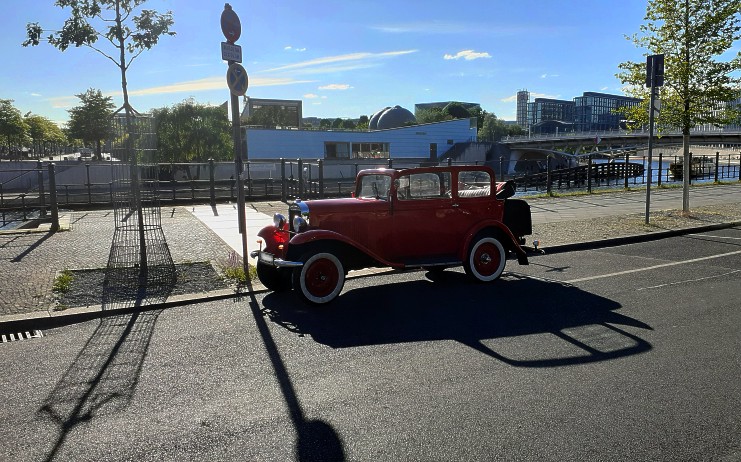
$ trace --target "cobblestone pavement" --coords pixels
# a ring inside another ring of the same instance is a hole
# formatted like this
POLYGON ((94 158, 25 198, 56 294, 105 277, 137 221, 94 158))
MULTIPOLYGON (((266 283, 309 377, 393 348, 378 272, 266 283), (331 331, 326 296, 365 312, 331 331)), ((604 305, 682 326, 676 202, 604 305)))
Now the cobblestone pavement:
MULTIPOLYGON (((113 210, 71 211, 70 230, 56 233, 38 232, 0 235, 0 316, 50 310, 57 304, 52 290, 55 277, 63 270, 106 268, 114 231, 113 210)), ((183 207, 168 207, 161 210, 162 226, 174 263, 211 262, 216 268, 229 258, 230 248, 209 229, 183 207)))

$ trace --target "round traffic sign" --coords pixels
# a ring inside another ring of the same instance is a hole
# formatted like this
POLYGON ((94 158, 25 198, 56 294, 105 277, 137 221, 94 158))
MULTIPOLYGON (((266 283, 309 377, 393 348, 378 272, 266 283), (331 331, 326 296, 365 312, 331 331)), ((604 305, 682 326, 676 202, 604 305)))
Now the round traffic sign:
POLYGON ((232 94, 238 96, 242 96, 245 94, 248 87, 248 78, 247 73, 243 66, 238 63, 233 63, 228 67, 227 76, 227 83, 232 94))
POLYGON ((237 14, 233 10, 231 6, 227 3, 221 15, 221 26, 222 32, 229 43, 235 43, 239 38, 241 34, 241 23, 237 14))

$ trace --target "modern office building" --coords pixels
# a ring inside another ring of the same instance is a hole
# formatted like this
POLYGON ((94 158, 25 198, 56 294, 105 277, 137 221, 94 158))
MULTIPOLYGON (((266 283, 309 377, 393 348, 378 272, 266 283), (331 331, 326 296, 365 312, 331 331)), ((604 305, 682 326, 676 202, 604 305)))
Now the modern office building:
POLYGON ((517 92, 516 122, 523 129, 527 130, 528 126, 528 106, 530 93, 526 90, 521 90, 517 92))
POLYGON ((631 107, 640 105, 641 100, 636 98, 593 92, 585 92, 582 96, 574 98, 575 109, 574 110, 574 121, 576 131, 600 131, 616 129, 620 128, 620 125, 623 115, 617 111, 624 107, 631 107))
POLYGON ((302 127, 302 100, 296 100, 260 99, 248 97, 244 97, 245 104, 241 116, 242 123, 245 123, 251 116, 257 116, 262 112, 270 112, 272 120, 279 122, 277 125, 288 127, 302 127))
POLYGON ((575 105, 573 101, 560 100, 547 98, 536 98, 533 102, 528 104, 528 125, 532 127, 547 121, 573 122, 574 118, 574 109, 575 105))

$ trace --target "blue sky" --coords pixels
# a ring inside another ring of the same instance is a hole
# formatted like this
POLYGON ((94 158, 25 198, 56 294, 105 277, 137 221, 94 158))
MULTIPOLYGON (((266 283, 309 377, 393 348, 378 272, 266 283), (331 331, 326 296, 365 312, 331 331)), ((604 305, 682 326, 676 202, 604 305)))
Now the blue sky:
MULTIPOLYGON (((230 2, 241 20, 243 60, 250 82, 247 95, 256 98, 302 99, 304 116, 356 118, 396 104, 413 111, 415 103, 453 100, 480 103, 482 108, 506 120, 515 120, 515 92, 526 88, 535 96, 570 99, 588 90, 622 95, 620 82, 615 78, 620 61, 642 61, 644 53, 624 37, 637 31, 645 16, 646 0, 518 0, 466 0, 337 1, 237 0, 230 2)), ((98 88, 121 104, 120 73, 115 65, 89 48, 71 48, 62 53, 45 42, 36 47, 21 47, 27 22, 39 22, 44 29, 59 28, 70 12, 55 6, 53 0, 3 0, 3 25, 0 29, 0 47, 3 57, 0 69, 0 98, 14 100, 14 105, 24 113, 30 111, 61 123, 68 119, 67 110, 80 103, 74 95, 98 88)), ((135 60, 127 75, 132 105, 140 111, 177 104, 190 97, 203 104, 221 104, 230 97, 225 78, 227 66, 221 59, 220 42, 224 41, 219 22, 225 1, 205 0, 149 0, 144 6, 161 12, 172 10, 177 36, 163 38, 158 45, 135 60)))

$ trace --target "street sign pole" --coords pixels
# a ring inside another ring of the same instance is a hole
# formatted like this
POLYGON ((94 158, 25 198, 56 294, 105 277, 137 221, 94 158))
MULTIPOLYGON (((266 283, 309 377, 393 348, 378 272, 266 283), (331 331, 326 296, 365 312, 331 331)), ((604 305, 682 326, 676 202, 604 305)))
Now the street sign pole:
MULTIPOLYGON (((239 96, 247 89, 246 71, 244 77, 244 84, 236 90, 233 85, 233 77, 234 65, 239 66, 239 69, 243 70, 236 60, 228 60, 229 69, 227 73, 227 82, 230 88, 231 115, 234 149, 235 174, 237 179, 237 194, 238 228, 241 235, 243 266, 245 278, 249 279, 249 264, 247 240, 247 232, 245 210, 245 204, 242 151, 242 144, 240 122, 239 96)), ((230 5, 226 3, 221 16, 221 29, 227 41, 227 46, 222 45, 222 58, 225 54, 225 48, 229 51, 239 50, 239 56, 228 56, 232 58, 238 58, 241 62, 241 49, 234 44, 241 34, 241 24, 238 17, 230 5)))
POLYGON ((658 87, 663 85, 664 71, 664 55, 652 55, 647 57, 647 85, 650 89, 649 114, 649 128, 648 151, 648 165, 646 195, 645 223, 649 225, 650 219, 650 199, 652 175, 652 156, 654 132, 656 105, 656 94, 658 87))

